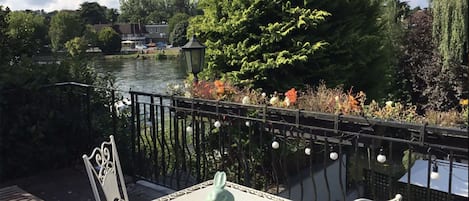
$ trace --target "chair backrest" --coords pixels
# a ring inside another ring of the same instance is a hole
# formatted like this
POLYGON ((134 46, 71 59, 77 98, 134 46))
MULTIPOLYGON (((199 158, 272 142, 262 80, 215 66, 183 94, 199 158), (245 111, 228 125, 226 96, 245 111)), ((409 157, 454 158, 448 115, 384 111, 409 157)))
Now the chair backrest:
POLYGON ((101 201, 101 200, 96 181, 98 182, 105 197, 107 201, 123 200, 128 201, 128 197, 119 159, 118 154, 113 135, 110 135, 110 141, 108 142, 106 141, 102 143, 100 147, 94 148, 89 158, 85 153, 83 156, 85 166, 90 182, 93 193, 96 201, 101 201))

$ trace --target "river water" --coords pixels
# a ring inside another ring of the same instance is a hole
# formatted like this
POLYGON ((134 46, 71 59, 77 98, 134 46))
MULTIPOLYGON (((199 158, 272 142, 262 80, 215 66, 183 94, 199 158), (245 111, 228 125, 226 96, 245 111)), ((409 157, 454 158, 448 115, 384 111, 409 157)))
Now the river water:
POLYGON ((168 84, 182 84, 187 74, 185 64, 180 60, 162 60, 148 59, 144 60, 138 59, 119 59, 115 60, 99 60, 95 61, 95 69, 98 74, 106 74, 108 73, 116 78, 116 87, 121 90, 128 91, 130 90, 135 91, 148 92, 152 93, 163 94, 166 92, 168 84))

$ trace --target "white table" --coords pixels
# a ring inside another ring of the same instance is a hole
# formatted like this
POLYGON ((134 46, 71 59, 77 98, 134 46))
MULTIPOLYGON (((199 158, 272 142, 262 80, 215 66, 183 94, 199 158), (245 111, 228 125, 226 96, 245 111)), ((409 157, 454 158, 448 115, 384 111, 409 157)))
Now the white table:
MULTIPOLYGON (((165 196, 152 201, 205 201, 208 194, 212 191, 213 187, 213 179, 208 181, 204 182, 171 194, 165 196)), ((236 201, 291 201, 291 200, 260 191, 247 187, 237 184, 230 182, 226 182, 224 190, 225 189, 232 193, 236 201)))

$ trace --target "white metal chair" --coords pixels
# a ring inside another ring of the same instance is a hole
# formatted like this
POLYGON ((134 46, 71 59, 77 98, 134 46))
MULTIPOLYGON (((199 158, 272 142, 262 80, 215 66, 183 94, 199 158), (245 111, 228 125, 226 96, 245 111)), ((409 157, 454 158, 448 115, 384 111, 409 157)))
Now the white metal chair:
MULTIPOLYGON (((400 194, 396 194, 396 195, 393 199, 387 200, 390 201, 401 201, 402 199, 402 195, 400 194)), ((358 199, 353 200, 356 201, 374 201, 369 199, 364 198, 360 198, 358 199)))
POLYGON ((98 181, 102 191, 107 201, 129 201, 127 193, 124 179, 119 159, 118 154, 113 135, 110 135, 110 141, 108 142, 106 141, 102 143, 100 147, 95 147, 89 157, 85 154, 82 156, 84 161, 86 170, 90 181, 94 196, 96 201, 101 201, 100 194, 97 187, 96 180, 98 181))

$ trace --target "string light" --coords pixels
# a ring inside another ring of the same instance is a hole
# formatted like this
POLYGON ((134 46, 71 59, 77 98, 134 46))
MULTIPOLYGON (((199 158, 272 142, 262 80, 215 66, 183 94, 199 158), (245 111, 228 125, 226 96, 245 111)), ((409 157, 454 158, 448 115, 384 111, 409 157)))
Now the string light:
POLYGON ((337 160, 338 158, 338 153, 334 151, 333 147, 331 145, 330 149, 330 153, 329 156, 331 160, 337 160))
POLYGON ((193 128, 191 126, 187 126, 186 129, 187 134, 188 133, 192 133, 193 132, 193 128))
POLYGON ((435 160, 433 163, 432 171, 430 175, 430 178, 435 180, 436 179, 440 178, 439 177, 438 168, 437 162, 435 160))
POLYGON ((377 161, 380 163, 385 163, 386 161, 386 155, 385 157, 383 148, 381 148, 377 157, 377 161))
POLYGON ((250 125, 250 121, 246 121, 245 123, 246 127, 250 127, 251 123, 250 125))
POLYGON ((217 120, 217 121, 214 122, 214 126, 217 128, 220 128, 221 126, 221 122, 217 120))
POLYGON ((306 147, 304 151, 306 155, 311 155, 311 150, 308 146, 307 149, 306 147))
POLYGON ((279 142, 275 141, 273 141, 271 145, 273 149, 278 149, 279 147, 279 142))

